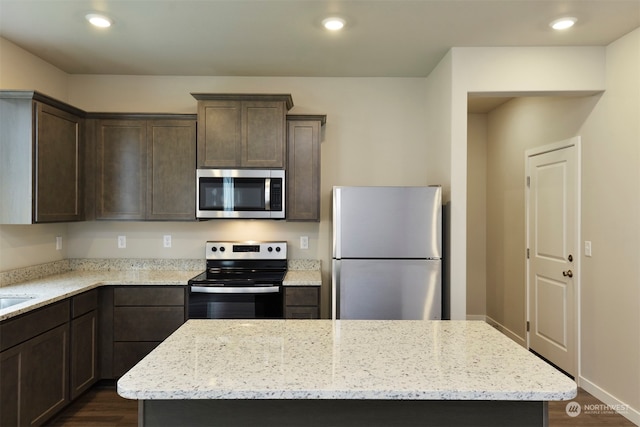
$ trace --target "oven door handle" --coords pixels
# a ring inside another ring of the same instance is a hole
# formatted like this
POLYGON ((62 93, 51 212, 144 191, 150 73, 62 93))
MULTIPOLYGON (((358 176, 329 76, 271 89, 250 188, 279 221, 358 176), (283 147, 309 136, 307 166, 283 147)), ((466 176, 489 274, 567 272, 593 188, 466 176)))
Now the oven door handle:
POLYGON ((237 294, 254 294, 277 293, 281 292, 279 286, 250 287, 237 287, 231 286, 227 287, 223 286, 219 287, 214 286, 210 287, 204 286, 191 286, 191 293, 204 293, 219 294, 223 293, 228 294, 228 293, 237 294))

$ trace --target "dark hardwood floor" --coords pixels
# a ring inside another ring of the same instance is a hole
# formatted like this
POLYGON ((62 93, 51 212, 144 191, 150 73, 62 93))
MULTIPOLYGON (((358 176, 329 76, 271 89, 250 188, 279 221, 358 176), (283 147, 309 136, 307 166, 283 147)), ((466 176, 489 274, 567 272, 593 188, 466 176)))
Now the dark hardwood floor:
MULTIPOLYGON (((52 427, 137 427, 137 402, 119 397, 113 384, 105 384, 101 383, 90 390, 45 426, 52 427)), ((574 401, 581 405, 581 413, 575 417, 569 416, 566 411, 567 402, 551 402, 549 406, 549 426, 603 427, 612 426, 632 426, 636 425, 617 413, 612 414, 602 410, 605 406, 597 399, 580 388, 578 396, 574 401)), ((518 427, 516 422, 513 427, 518 427)))

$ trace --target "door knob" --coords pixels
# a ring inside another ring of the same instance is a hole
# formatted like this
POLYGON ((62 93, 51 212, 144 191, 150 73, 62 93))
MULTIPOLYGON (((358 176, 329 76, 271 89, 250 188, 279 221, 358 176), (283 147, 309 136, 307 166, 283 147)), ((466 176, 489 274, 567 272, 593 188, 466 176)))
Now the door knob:
POLYGON ((563 276, 568 277, 573 277, 573 273, 572 270, 566 270, 568 271, 563 271, 563 276))

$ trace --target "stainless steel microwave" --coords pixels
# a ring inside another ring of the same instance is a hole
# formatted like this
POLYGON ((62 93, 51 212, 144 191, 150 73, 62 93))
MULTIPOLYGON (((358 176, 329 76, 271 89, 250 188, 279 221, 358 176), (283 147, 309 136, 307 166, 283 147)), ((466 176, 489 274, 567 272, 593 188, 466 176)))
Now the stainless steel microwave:
POLYGON ((285 170, 228 169, 196 169, 196 217, 201 219, 224 218, 256 218, 279 219, 285 218, 285 170))

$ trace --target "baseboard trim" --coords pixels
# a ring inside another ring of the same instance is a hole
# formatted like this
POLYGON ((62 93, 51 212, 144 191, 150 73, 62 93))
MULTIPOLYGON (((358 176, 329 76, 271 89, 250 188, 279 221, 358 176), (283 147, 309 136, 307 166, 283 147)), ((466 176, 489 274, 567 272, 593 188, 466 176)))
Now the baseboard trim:
POLYGON ((635 424, 640 426, 640 410, 634 408, 612 395, 608 392, 589 380, 582 376, 580 378, 580 387, 598 399, 635 424))
POLYGON ((514 332, 508 328, 488 316, 487 315, 485 320, 488 324, 497 329, 504 334, 523 347, 527 347, 525 338, 519 336, 514 332))

